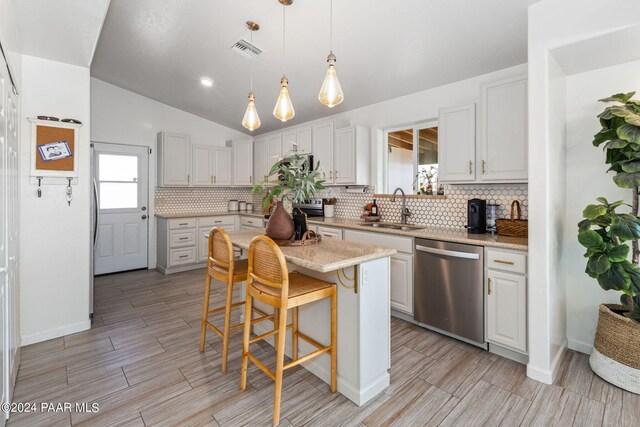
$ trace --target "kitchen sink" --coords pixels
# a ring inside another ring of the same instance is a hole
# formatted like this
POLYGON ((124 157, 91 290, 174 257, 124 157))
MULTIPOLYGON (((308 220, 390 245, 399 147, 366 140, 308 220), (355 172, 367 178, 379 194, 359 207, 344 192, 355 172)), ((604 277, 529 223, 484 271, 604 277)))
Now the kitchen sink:
POLYGON ((421 226, 402 224, 382 223, 368 222, 366 223, 362 223, 358 225, 375 228, 390 229, 404 231, 408 231, 417 230, 425 228, 424 226, 421 226))

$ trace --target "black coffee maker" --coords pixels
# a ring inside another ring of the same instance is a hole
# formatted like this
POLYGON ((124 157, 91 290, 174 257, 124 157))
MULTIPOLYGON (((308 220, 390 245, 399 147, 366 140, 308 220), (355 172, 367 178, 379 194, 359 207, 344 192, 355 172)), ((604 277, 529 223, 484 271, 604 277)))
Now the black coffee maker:
POLYGON ((467 228, 469 233, 474 234, 481 234, 486 233, 486 200, 476 199, 468 200, 468 221, 467 228))

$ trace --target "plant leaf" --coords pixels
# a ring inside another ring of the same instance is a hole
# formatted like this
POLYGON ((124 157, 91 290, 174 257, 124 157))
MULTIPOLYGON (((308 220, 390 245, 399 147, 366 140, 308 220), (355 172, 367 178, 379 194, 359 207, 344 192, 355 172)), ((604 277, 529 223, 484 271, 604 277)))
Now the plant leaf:
MULTIPOLYGON (((629 124, 625 124, 617 128, 616 132, 619 138, 632 143, 640 144, 640 128, 637 126, 629 124)), ((608 139, 613 139, 612 137, 608 139)))
POLYGON ((621 244, 623 245, 618 245, 609 251, 608 255, 610 262, 621 262, 627 260, 630 248, 627 244, 621 244))
POLYGON ((587 265, 588 269, 595 273, 599 275, 604 274, 611 266, 611 262, 608 257, 605 253, 601 252, 589 258, 587 265))
POLYGON ((608 290, 624 290, 628 288, 631 282, 630 276, 627 273, 621 263, 613 263, 607 271, 600 275, 597 279, 599 284, 603 289, 608 290))
POLYGON ((601 131, 594 135, 593 145, 598 146, 602 143, 609 140, 618 139, 618 134, 615 129, 602 129, 601 131))
POLYGON ((629 262, 630 261, 625 261, 623 264, 624 269, 630 278, 630 285, 626 293, 631 296, 636 296, 640 295, 640 267, 629 262))
POLYGON ((594 230, 587 230, 581 231, 578 235, 578 241, 585 247, 589 249, 599 250, 603 250, 605 246, 602 236, 594 230))
POLYGON ((629 160, 631 161, 623 162, 621 165, 623 171, 628 172, 639 172, 640 170, 640 160, 629 160))
POLYGON ((632 188, 637 185, 640 185, 640 173, 636 172, 622 172, 617 174, 613 178, 614 182, 621 188, 632 188))
POLYGON ((592 220, 597 218, 607 213, 607 209, 606 206, 601 205, 589 204, 583 211, 583 216, 587 219, 592 220))
POLYGON ((628 214, 622 214, 612 217, 611 234, 619 237, 621 241, 628 241, 640 238, 640 225, 637 218, 628 214))
POLYGON ((629 101, 635 94, 635 92, 630 92, 625 94, 621 93, 615 94, 609 97, 598 100, 601 102, 618 102, 625 103, 629 101))

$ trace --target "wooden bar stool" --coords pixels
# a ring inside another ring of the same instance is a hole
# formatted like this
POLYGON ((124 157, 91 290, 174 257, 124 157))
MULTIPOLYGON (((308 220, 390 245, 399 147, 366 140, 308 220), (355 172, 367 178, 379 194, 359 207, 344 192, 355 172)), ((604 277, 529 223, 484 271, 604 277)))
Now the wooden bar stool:
POLYGON ((337 306, 336 289, 333 284, 295 272, 289 273, 283 253, 273 240, 265 236, 257 236, 252 240, 249 248, 246 305, 245 312, 250 312, 253 308, 253 298, 274 307, 274 330, 250 339, 251 327, 251 319, 245 319, 244 328, 241 378, 240 390, 246 389, 248 361, 249 359, 268 376, 275 381, 273 425, 279 425, 283 371, 325 353, 329 353, 331 358, 331 392, 336 392, 336 363, 337 355, 336 348, 337 306), (298 331, 298 307, 325 298, 331 298, 331 345, 325 346, 298 331), (275 335, 276 362, 275 373, 268 368, 249 351, 250 343, 275 335), (284 355, 287 328, 292 328, 292 361, 284 366, 284 355), (301 338, 318 349, 302 357, 298 357, 298 338, 301 338), (287 311, 290 307, 292 311, 292 323, 287 325, 287 311))
MULTIPOLYGON (((223 344, 221 370, 224 374, 227 369, 228 347, 230 331, 242 327, 245 323, 231 324, 231 309, 244 305, 244 301, 232 303, 234 285, 247 280, 247 259, 235 261, 232 243, 226 231, 221 227, 215 227, 209 232, 208 247, 208 257, 203 309, 202 314, 200 340, 200 352, 204 351, 207 326, 222 338, 223 344), (210 310, 209 307, 211 285, 211 278, 226 283, 226 305, 210 310), (208 320, 210 315, 224 310, 224 326, 222 332, 208 320)), ((244 316, 250 324, 269 319, 274 319, 274 315, 268 315, 258 309, 254 308, 244 313, 257 312, 260 316, 254 319, 250 316, 244 316)))

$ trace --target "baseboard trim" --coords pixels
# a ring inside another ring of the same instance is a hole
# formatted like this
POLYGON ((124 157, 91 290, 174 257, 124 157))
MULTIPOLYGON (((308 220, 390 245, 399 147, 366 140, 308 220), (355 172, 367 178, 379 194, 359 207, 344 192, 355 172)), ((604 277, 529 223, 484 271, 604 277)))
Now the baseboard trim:
POLYGON ((568 348, 588 355, 592 354, 593 350, 593 344, 591 343, 586 343, 572 339, 568 339, 568 348))
POLYGON ((52 329, 45 331, 22 336, 21 339, 21 346, 24 346, 71 334, 91 329, 91 322, 89 318, 85 321, 52 329))
POLYGON ((560 364, 560 362, 567 348, 567 340, 565 339, 562 344, 553 361, 552 362, 550 369, 541 369, 537 367, 533 366, 529 363, 527 366, 527 376, 537 381, 547 384, 553 384, 554 380, 556 377, 560 364))

